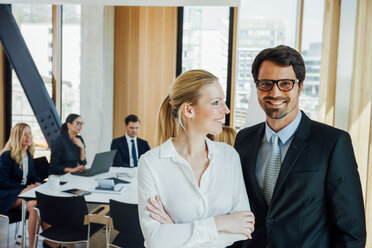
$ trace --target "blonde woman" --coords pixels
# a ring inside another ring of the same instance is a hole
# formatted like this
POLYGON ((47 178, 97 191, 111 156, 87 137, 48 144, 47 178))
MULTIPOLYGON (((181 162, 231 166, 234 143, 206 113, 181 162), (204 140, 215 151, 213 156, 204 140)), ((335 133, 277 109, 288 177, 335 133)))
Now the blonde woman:
POLYGON ((138 172, 138 194, 140 223, 145 240, 146 247, 156 248, 195 247, 225 247, 238 240, 250 238, 254 228, 254 217, 250 210, 249 202, 243 180, 239 156, 233 148, 223 143, 214 142, 205 137, 209 134, 216 135, 222 131, 222 125, 229 110, 224 102, 224 94, 217 78, 209 72, 201 70, 190 70, 179 76, 171 86, 169 94, 163 102, 159 111, 157 137, 161 145, 144 154, 139 161, 138 172))
MULTIPOLYGON (((1 153, 0 160, 0 211, 7 212, 11 209, 16 208, 21 208, 22 202, 18 195, 40 185, 39 181, 34 168, 33 157, 34 149, 33 138, 30 126, 24 123, 18 123, 12 128, 10 137, 1 153)), ((34 243, 35 228, 37 215, 34 209, 36 205, 36 200, 26 202, 26 209, 29 214, 28 222, 29 242, 29 247, 32 248, 34 243)), ((43 228, 47 227, 46 223, 42 223, 43 228)))

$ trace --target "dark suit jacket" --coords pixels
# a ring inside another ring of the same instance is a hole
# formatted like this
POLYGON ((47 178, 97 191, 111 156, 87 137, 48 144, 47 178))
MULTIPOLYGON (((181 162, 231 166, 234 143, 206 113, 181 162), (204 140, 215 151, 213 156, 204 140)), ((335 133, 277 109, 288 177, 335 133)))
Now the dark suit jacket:
MULTIPOLYGON (((51 160, 49 170, 49 174, 54 174, 59 175, 64 174, 64 168, 73 168, 79 165, 86 165, 88 161, 84 160, 80 160, 80 148, 72 142, 67 132, 64 132, 53 141, 51 149, 51 160)), ((85 145, 83 138, 80 135, 75 137, 80 138, 84 145, 85 145)))
MULTIPOLYGON (((129 150, 127 142, 125 135, 123 136, 112 140, 111 146, 111 150, 115 150, 116 148, 117 152, 116 155, 114 159, 113 166, 124 167, 130 167, 129 162, 130 164, 130 159, 129 150)), ((147 141, 139 138, 137 136, 137 139, 138 159, 139 159, 141 155, 150 150, 150 148, 147 141)))
POLYGON ((235 247, 270 248, 278 248, 299 247, 303 248, 348 247, 364 247, 366 239, 364 206, 359 175, 350 137, 347 132, 310 120, 303 112, 301 121, 282 164, 281 168, 273 194, 271 206, 267 207, 261 189, 259 188, 255 172, 258 150, 265 131, 265 124, 263 123, 241 130, 236 137, 235 147, 240 155, 244 178, 252 210, 255 215, 255 229, 252 240, 245 241, 243 246, 234 245, 235 247))
POLYGON ((40 180, 37 176, 34 168, 34 164, 32 156, 27 152, 28 156, 28 173, 26 185, 21 184, 23 176, 23 171, 20 169, 18 164, 11 158, 10 151, 6 151, 1 154, 0 159, 0 211, 4 211, 7 212, 12 206, 18 197, 21 191, 28 185, 36 182, 40 182, 40 180))

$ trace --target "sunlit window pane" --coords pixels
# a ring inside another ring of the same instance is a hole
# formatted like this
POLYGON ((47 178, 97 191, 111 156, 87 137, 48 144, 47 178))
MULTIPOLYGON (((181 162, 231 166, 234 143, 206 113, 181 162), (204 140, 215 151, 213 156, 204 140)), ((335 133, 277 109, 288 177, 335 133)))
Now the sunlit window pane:
POLYGON ((220 82, 226 94, 227 69, 228 59, 229 10, 229 7, 184 7, 183 40, 182 65, 182 72, 192 69, 204 69, 212 73, 220 79, 220 82))
MULTIPOLYGON (((21 4, 14 4, 12 7, 12 11, 28 48, 39 72, 44 82, 50 96, 51 95, 52 89, 51 77, 52 73, 52 5, 21 4)), ((49 152, 48 145, 43 135, 36 119, 17 76, 13 70, 12 77, 12 126, 19 122, 24 122, 30 125, 36 147, 35 152, 35 157, 44 156, 49 157, 49 152)))
POLYGON ((237 68, 236 76, 234 122, 234 128, 239 129, 255 124, 264 120, 264 114, 259 105, 257 100, 256 89, 251 73, 251 66, 256 55, 265 48, 273 47, 284 44, 295 48, 297 0, 289 0, 280 1, 272 0, 262 1, 256 0, 243 0, 241 4, 239 15, 238 28, 237 68))
POLYGON ((62 121, 63 123, 68 114, 73 113, 80 114, 80 57, 81 51, 80 47, 81 35, 81 5, 63 5, 63 9, 62 40, 62 121))
POLYGON ((306 77, 300 99, 300 109, 301 109, 314 120, 318 119, 319 92, 320 70, 321 58, 322 40, 323 16, 324 0, 306 0, 304 7, 304 14, 302 38, 302 54, 305 62, 306 70, 306 77))

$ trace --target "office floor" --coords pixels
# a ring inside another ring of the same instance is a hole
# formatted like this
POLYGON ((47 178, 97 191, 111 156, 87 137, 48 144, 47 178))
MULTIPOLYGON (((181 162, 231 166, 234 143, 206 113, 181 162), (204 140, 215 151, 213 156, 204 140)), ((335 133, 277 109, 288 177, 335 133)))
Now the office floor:
MULTIPOLYGON (((100 230, 100 231, 93 235, 90 240, 90 248, 104 248, 106 244, 105 237, 105 232, 104 230, 100 230)), ((13 239, 16 225, 11 223, 8 237, 9 239, 9 248, 16 247, 20 247, 20 245, 15 245, 14 247, 14 241, 13 239)), ((66 247, 71 248, 81 248, 86 247, 86 245, 82 243, 83 244, 66 245, 66 247)), ((39 239, 37 248, 42 248, 42 241, 40 240, 39 239)), ((0 235, 5 233, 6 231, 1 228, 3 227, 0 227, 0 235)), ((116 232, 114 231, 112 236, 112 240, 116 235, 116 232)), ((27 248, 28 246, 28 239, 26 242, 27 248)), ((19 229, 19 234, 21 233, 21 229, 19 229)), ((6 243, 4 246, 0 245, 2 246, 0 247, 6 247, 6 243)))

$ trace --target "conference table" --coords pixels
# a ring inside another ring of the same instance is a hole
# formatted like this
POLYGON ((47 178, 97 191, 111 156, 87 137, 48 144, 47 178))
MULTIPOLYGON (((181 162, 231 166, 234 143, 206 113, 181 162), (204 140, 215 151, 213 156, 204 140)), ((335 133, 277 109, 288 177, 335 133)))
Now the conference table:
POLYGON ((47 182, 24 193, 18 196, 23 199, 22 201, 22 242, 21 247, 25 248, 26 216, 26 201, 36 199, 35 192, 37 191, 46 194, 56 196, 74 196, 71 194, 63 192, 65 190, 74 189, 74 188, 92 192, 84 197, 87 203, 98 204, 109 204, 110 199, 111 199, 127 203, 136 204, 138 203, 137 192, 136 168, 111 167, 109 171, 94 176, 88 177, 73 175, 69 173, 64 175, 57 176, 52 174, 47 182), (121 193, 109 193, 111 192, 99 193, 94 191, 98 184, 96 180, 97 178, 102 179, 112 178, 112 177, 124 180, 129 182, 121 193), (50 178, 59 178, 60 183, 59 187, 55 185, 55 180, 50 178))

